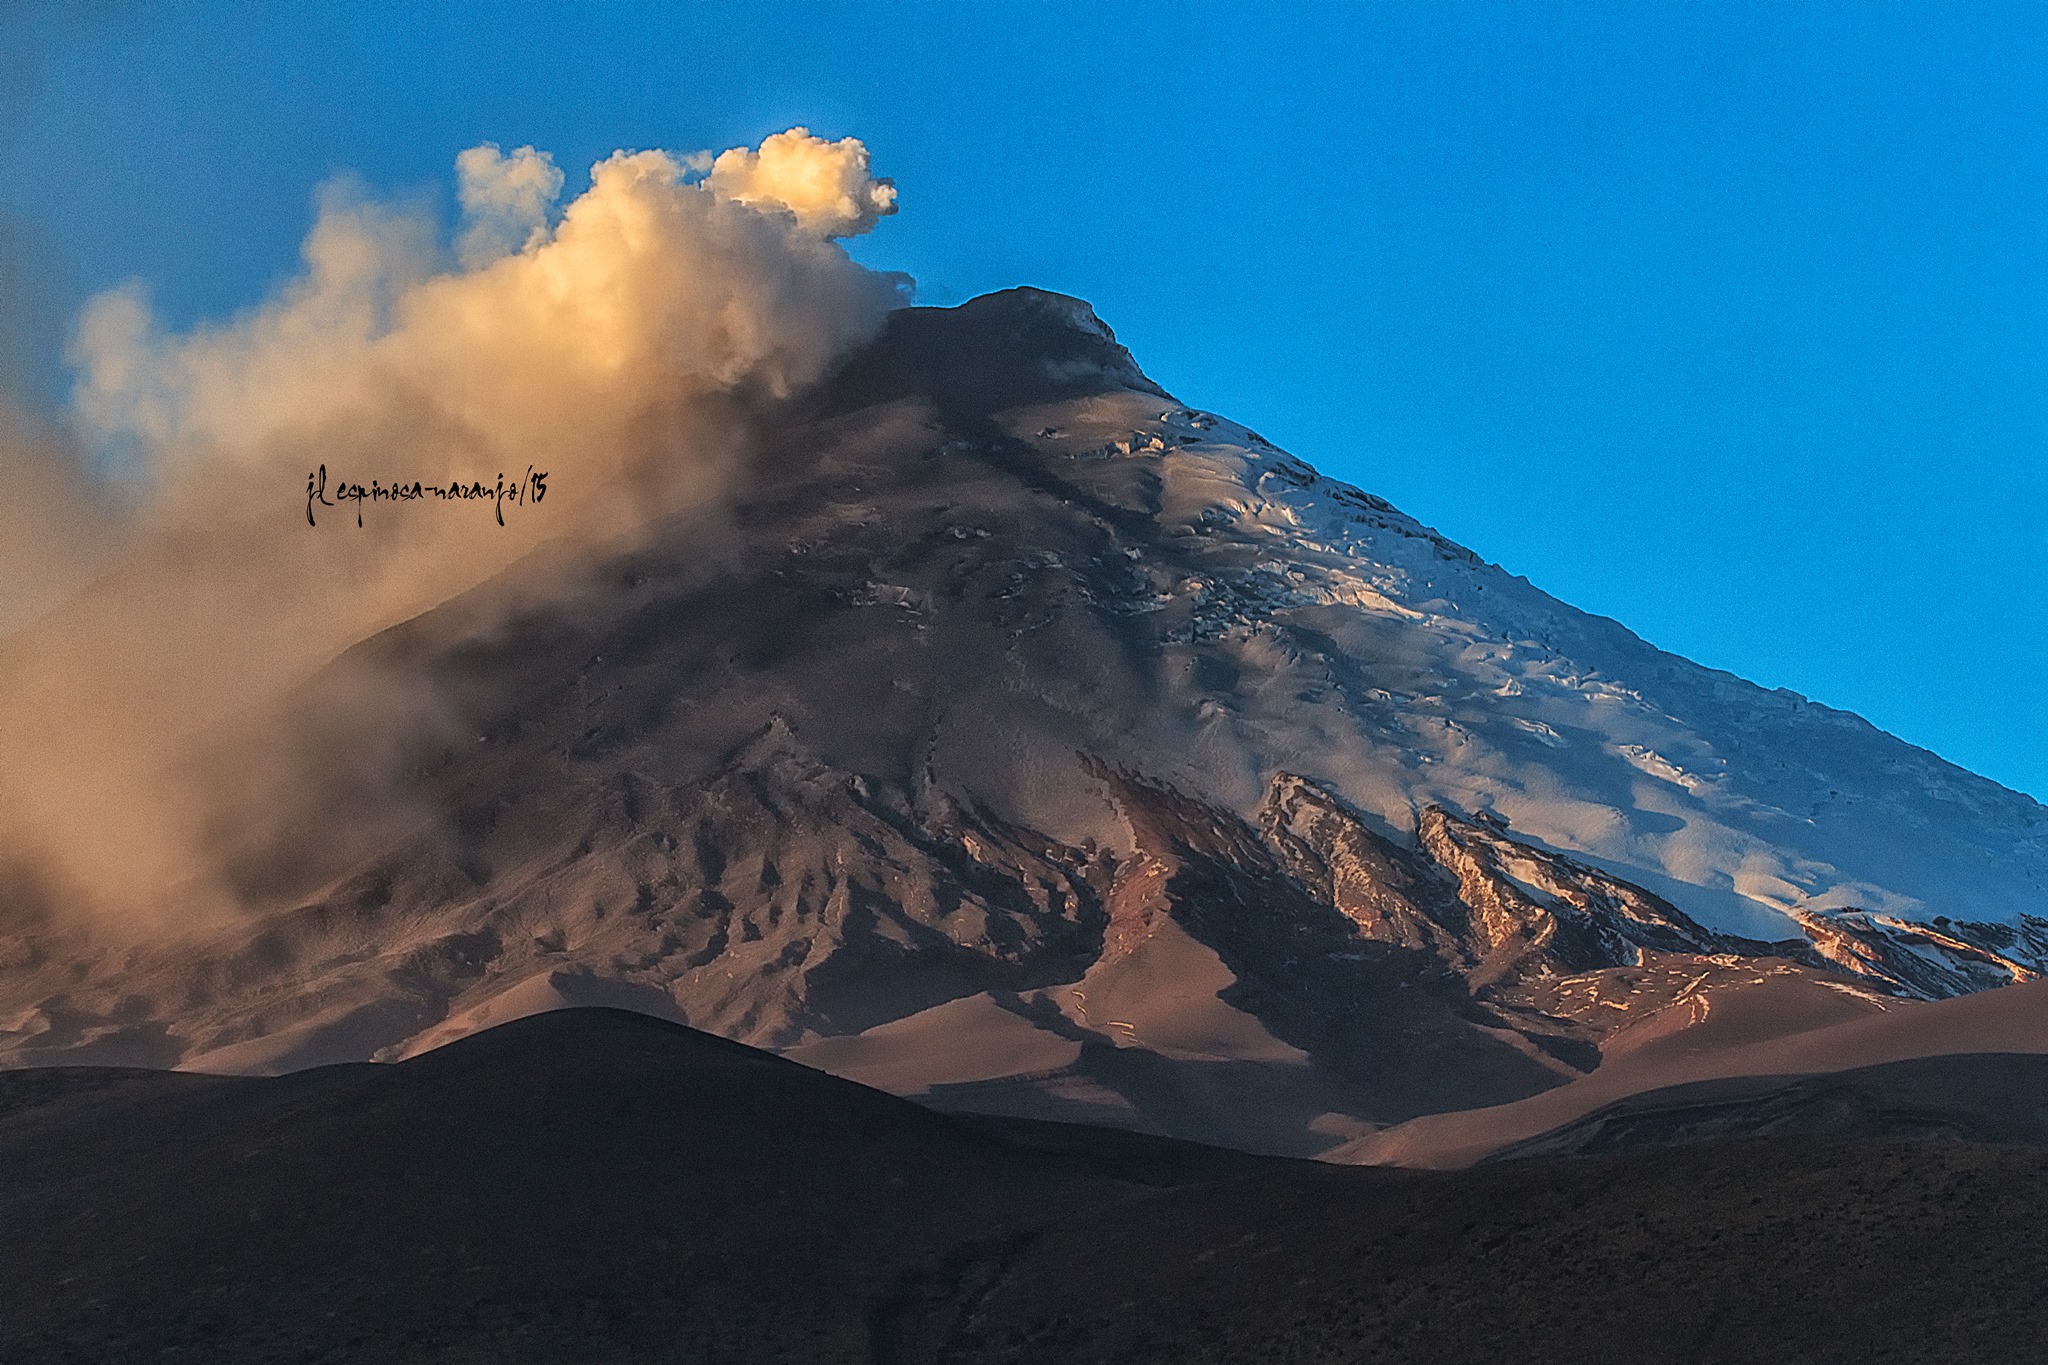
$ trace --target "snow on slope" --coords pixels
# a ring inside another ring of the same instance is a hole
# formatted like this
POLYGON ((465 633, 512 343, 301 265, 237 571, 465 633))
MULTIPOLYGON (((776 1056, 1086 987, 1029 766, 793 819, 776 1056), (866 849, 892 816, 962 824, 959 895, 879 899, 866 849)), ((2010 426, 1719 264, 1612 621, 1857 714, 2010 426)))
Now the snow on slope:
POLYGON ((2010 923, 2048 908, 2048 809, 1840 712, 1784 690, 1770 691, 1655 648, 1612 621, 1576 610, 1459 547, 1377 498, 1327 477, 1231 421, 1132 394, 1092 399, 1080 421, 1072 409, 1015 413, 1005 425, 1070 460, 1077 480, 1099 462, 1148 462, 1159 483, 1160 517, 1200 543, 1215 571, 1173 583, 1153 605, 1187 607, 1186 644, 1230 644, 1250 670, 1285 686, 1240 688, 1217 718, 1282 768, 1314 774, 1401 830, 1429 803, 1504 818, 1520 836, 1575 855, 1658 892, 1712 928, 1770 940, 1794 937, 1829 912, 1866 911, 1903 920, 1954 919, 2010 923))

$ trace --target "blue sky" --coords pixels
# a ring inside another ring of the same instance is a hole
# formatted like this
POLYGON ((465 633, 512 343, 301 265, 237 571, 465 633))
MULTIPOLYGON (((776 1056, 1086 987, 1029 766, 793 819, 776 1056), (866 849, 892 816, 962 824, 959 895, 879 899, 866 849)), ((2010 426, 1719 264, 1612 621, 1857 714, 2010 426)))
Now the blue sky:
POLYGON ((1613 616, 1664 648, 1842 707, 2005 783, 2048 797, 2048 570, 2048 6, 1934 4, 849 5, 49 5, 0 1, 0 229, 24 284, 0 296, 30 340, 11 357, 33 388, 58 392, 68 320, 91 292, 139 277, 175 326, 249 306, 292 269, 320 182, 350 172, 379 194, 449 201, 454 152, 485 139, 552 150, 576 191, 590 162, 618 147, 724 148, 794 124, 866 140, 904 209, 855 248, 864 261, 915 274, 929 303, 1026 282, 1088 297, 1160 381, 1190 403, 1228 413, 1579 606, 1613 616))

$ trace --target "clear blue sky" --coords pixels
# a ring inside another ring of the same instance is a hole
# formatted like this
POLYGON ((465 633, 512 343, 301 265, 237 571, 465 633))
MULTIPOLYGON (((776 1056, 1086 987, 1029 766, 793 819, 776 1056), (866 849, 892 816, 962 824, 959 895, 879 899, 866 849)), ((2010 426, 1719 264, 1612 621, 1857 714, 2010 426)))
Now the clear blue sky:
POLYGON ((932 303, 1026 282, 1089 297, 1159 380, 1190 403, 1230 413, 1328 471, 1363 485, 1541 586, 1693 658, 1845 708, 2005 783, 2048 797, 2048 570, 2048 6, 1943 3, 1190 5, 748 5, 90 4, 71 10, 0 0, 0 227, 27 285, 0 299, 33 338, 13 361, 52 391, 67 320, 88 293, 139 276, 175 324, 249 305, 292 268, 318 182, 349 170, 383 193, 449 197, 453 153, 483 139, 553 150, 576 189, 589 162, 617 147, 724 148, 794 124, 862 137, 901 187, 903 212, 858 245, 862 259, 915 274, 932 303))

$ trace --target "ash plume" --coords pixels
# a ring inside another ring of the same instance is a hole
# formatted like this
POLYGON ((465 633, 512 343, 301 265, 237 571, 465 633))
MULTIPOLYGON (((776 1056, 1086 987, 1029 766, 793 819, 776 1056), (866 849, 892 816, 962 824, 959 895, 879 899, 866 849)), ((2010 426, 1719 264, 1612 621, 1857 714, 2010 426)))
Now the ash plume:
MULTIPOLYGON (((714 512, 741 469, 747 405, 802 390, 903 301, 905 280, 858 266, 836 242, 894 210, 894 187, 869 177, 866 148, 793 130, 719 157, 623 150, 593 166, 588 190, 560 204, 563 176, 544 152, 483 145, 456 159, 462 220, 450 247, 427 211, 375 201, 341 183, 323 189, 298 275, 245 315, 178 333, 160 326, 140 285, 100 294, 82 311, 70 353, 78 376, 67 430, 0 426, 0 589, 14 617, 0 617, 0 861, 32 871, 45 903, 95 908, 99 927, 195 922, 228 906, 209 847, 222 766, 205 753, 351 645, 480 583, 545 542, 571 546, 628 536, 655 517, 714 512), (537 471, 546 501, 331 502, 344 485, 530 490, 537 471)), ((284 798, 325 778, 294 765, 270 772, 237 758, 235 783, 284 798)), ((366 679, 361 704, 413 726, 435 724, 434 698, 393 698, 366 679)))
POLYGON ((711 163, 708 182, 715 196, 735 202, 789 211, 804 229, 835 238, 862 234, 872 229, 880 218, 897 212, 897 193, 892 181, 871 176, 867 148, 853 137, 829 143, 799 126, 765 139, 758 151, 739 147, 724 152, 711 163))

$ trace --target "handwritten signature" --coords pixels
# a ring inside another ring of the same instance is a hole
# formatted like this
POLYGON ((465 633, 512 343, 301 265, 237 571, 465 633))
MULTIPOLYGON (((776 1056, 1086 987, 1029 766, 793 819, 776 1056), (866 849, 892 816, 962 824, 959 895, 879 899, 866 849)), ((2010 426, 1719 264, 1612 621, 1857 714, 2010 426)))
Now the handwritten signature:
POLYGON ((327 467, 323 464, 308 475, 306 512, 309 525, 316 525, 315 506, 334 507, 355 503, 358 526, 363 526, 362 504, 367 501, 411 502, 430 498, 442 501, 493 501, 497 525, 504 526, 503 506, 509 501, 515 505, 538 504, 545 498, 548 472, 528 466, 524 476, 509 482, 501 472, 493 485, 479 481, 436 484, 417 481, 386 484, 374 479, 367 485, 339 480, 330 491, 327 467))

